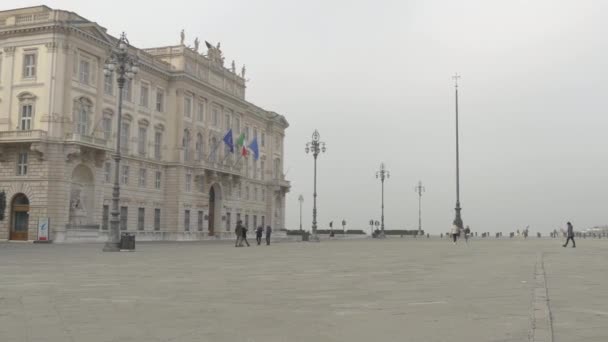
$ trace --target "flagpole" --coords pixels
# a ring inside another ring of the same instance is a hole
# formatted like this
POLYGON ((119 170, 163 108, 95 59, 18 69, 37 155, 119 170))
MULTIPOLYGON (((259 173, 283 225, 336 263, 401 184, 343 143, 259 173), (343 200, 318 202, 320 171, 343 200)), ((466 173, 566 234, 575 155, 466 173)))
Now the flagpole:
POLYGON ((219 142, 216 142, 215 146, 214 146, 212 151, 210 153, 207 159, 208 162, 210 162, 211 157, 216 151, 219 145, 219 142))

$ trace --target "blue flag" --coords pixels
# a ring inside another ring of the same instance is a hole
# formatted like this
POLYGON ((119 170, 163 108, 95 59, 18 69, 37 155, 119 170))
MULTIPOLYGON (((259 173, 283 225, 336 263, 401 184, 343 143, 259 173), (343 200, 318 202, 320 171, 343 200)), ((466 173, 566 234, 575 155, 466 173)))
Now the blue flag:
POLYGON ((232 129, 229 129, 223 139, 224 143, 230 148, 230 152, 233 153, 234 153, 234 145, 233 140, 232 129))
POLYGON ((254 154, 254 159, 257 161, 259 158, 259 150, 257 141, 257 137, 254 137, 254 138, 250 145, 248 146, 254 154))

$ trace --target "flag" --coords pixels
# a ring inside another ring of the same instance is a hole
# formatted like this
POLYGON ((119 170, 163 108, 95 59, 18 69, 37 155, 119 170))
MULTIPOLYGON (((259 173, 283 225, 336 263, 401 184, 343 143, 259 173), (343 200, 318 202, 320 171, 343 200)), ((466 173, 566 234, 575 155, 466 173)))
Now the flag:
POLYGON ((229 129, 223 139, 224 143, 230 148, 230 153, 234 153, 234 145, 233 140, 232 129, 229 129))
POLYGON ((246 157, 248 154, 247 148, 244 146, 242 146, 241 155, 244 157, 246 157))
POLYGON ((259 152, 257 140, 257 137, 254 137, 253 141, 249 144, 248 148, 252 150, 254 156, 254 160, 256 160, 256 162, 259 158, 259 152))
POLYGON ((237 146, 244 146, 245 144, 245 134, 243 133, 242 132, 237 141, 237 146))

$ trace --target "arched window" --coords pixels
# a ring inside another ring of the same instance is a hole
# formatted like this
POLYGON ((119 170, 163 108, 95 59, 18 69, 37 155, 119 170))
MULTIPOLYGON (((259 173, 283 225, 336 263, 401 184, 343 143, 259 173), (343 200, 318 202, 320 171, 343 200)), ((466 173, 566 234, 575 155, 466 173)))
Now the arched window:
POLYGON ((19 118, 18 125, 17 129, 22 130, 30 130, 34 128, 33 121, 35 109, 35 104, 36 96, 29 92, 25 92, 18 95, 19 103, 19 118))
POLYGON ((189 161, 190 159, 190 148, 191 140, 190 133, 186 128, 184 131, 183 140, 184 160, 185 161, 189 161))
POLYGON ((89 118, 92 112, 92 102, 86 98, 82 97, 75 100, 74 105, 74 111, 75 133, 82 135, 88 135, 89 129, 89 118))
POLYGON ((201 133, 199 133, 197 134, 196 145, 196 159, 200 161, 201 159, 202 161, 204 157, 202 156, 204 155, 203 148, 203 137, 201 133))

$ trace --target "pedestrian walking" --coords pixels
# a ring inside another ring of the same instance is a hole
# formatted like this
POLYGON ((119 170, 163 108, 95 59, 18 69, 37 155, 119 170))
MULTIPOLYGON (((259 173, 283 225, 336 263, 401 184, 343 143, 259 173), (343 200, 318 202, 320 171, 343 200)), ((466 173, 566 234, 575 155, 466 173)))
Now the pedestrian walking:
POLYGON ((468 240, 471 232, 469 226, 467 226, 464 230, 464 235, 466 244, 468 244, 468 240))
POLYGON ((257 245, 260 245, 261 243, 264 229, 261 225, 256 228, 256 239, 257 245))
POLYGON ((236 237, 235 247, 242 247, 241 237, 242 235, 242 228, 243 228, 241 219, 239 220, 236 225, 235 231, 236 237))
POLYGON ((574 238, 573 226, 572 226, 571 222, 567 222, 567 232, 566 230, 567 238, 566 243, 562 246, 566 248, 570 240, 572 241, 572 247, 575 248, 576 246, 574 238))
POLYGON ((250 245, 247 240, 247 236, 246 236, 248 229, 246 226, 242 226, 241 239, 240 245, 242 248, 244 242, 246 243, 249 248, 250 246, 250 245))
POLYGON ((270 241, 271 237, 272 229, 269 224, 268 226, 267 224, 266 231, 266 244, 269 245, 270 245, 270 241))
POLYGON ((459 230, 458 226, 454 222, 451 232, 453 240, 453 244, 455 245, 457 244, 457 240, 459 232, 459 230))

